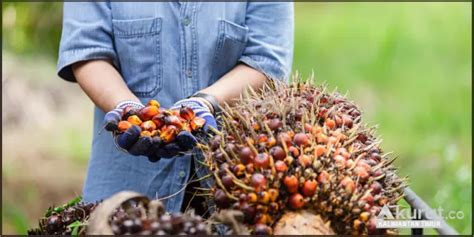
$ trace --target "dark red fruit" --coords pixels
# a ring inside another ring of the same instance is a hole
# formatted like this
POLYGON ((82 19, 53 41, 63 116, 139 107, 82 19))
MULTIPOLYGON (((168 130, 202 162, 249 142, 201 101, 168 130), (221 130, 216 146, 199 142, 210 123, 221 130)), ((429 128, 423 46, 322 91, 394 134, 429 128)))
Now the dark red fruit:
POLYGON ((214 198, 216 205, 220 208, 227 208, 229 207, 231 203, 229 198, 227 196, 223 190, 219 189, 218 188, 214 194, 214 198))
POLYGON ((298 193, 294 193, 290 198, 289 201, 290 207, 293 209, 298 209, 302 208, 305 204, 305 203, 304 199, 302 195, 298 193))
POLYGON ((232 175, 227 174, 223 176, 221 180, 223 185, 227 188, 225 189, 230 189, 234 186, 234 182, 232 177, 230 176, 232 175))
POLYGON ((255 157, 255 154, 250 147, 249 147, 246 146, 241 148, 239 153, 239 157, 242 163, 247 164, 252 162, 255 157))
POLYGON ((296 133, 293 140, 298 147, 303 146, 303 147, 308 145, 309 143, 309 139, 307 134, 305 133, 296 133))
POLYGON ((255 157, 254 162, 254 164, 256 168, 260 168, 264 169, 268 168, 270 164, 270 160, 268 154, 264 153, 260 153, 255 157))
POLYGON ((288 167, 285 162, 281 161, 282 160, 277 160, 275 163, 275 168, 277 172, 286 172, 288 169, 288 167))
POLYGON ((276 118, 272 119, 268 122, 268 127, 272 130, 274 131, 282 127, 283 125, 283 124, 280 119, 276 118))
POLYGON ((256 173, 252 175, 251 179, 251 183, 252 185, 255 189, 258 192, 264 189, 267 183, 267 181, 264 175, 259 173, 256 173))
POLYGON ((315 194, 317 186, 317 182, 313 180, 306 180, 303 185, 302 190, 303 195, 307 197, 311 197, 315 194))
POLYGON ((275 160, 283 160, 286 156, 286 154, 284 150, 281 146, 275 146, 271 148, 269 152, 270 154, 274 159, 275 160))

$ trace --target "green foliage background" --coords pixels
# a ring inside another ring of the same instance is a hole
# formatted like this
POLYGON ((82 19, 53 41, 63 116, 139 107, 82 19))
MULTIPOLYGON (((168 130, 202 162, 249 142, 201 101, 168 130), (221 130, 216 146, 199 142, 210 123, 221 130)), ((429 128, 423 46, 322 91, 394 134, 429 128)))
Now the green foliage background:
MULTIPOLYGON (((472 3, 297 3, 295 11, 296 20, 294 70, 298 70, 304 77, 314 73, 318 82, 326 82, 331 87, 346 93, 364 110, 365 122, 379 125, 379 134, 384 140, 383 147, 388 151, 393 151, 400 157, 395 164, 400 167, 400 175, 408 175, 413 189, 433 207, 442 207, 446 210, 463 211, 464 219, 447 221, 461 233, 467 234, 472 233, 472 121, 472 29, 472 3)), ((40 57, 45 59, 53 74, 61 28, 61 3, 2 3, 3 23, 2 28, 3 38, 2 51, 15 55, 21 61, 40 57)), ((20 208, 23 204, 4 199, 2 206, 3 226, 15 233, 25 233, 25 227, 34 225, 35 216, 20 208)), ((71 135, 71 129, 65 129, 65 151, 78 151, 80 162, 70 161, 75 169, 85 169, 90 141, 90 136, 79 136, 81 141, 73 141, 77 136, 71 135)), ((2 170, 2 177, 14 177, 15 173, 2 170)), ((46 204, 36 205, 37 209, 46 209, 46 204)), ((7 157, 12 158, 12 154, 2 154, 7 157)), ((80 193, 80 184, 70 184, 78 187, 80 193)))

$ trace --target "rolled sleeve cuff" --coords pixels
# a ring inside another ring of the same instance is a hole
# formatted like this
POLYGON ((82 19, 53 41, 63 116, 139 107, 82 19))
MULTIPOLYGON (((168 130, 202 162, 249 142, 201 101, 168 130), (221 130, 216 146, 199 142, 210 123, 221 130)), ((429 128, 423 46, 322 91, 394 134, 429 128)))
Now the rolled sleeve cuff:
POLYGON ((286 80, 289 74, 283 67, 283 66, 276 62, 266 57, 258 56, 242 56, 239 61, 244 63, 258 71, 264 74, 268 79, 275 80, 286 80))
POLYGON ((72 64, 77 62, 98 59, 112 59, 114 66, 118 67, 116 54, 114 50, 109 48, 93 47, 95 48, 88 48, 65 51, 61 52, 58 60, 57 69, 58 76, 68 81, 72 82, 76 82, 76 79, 73 73, 72 68, 72 64))

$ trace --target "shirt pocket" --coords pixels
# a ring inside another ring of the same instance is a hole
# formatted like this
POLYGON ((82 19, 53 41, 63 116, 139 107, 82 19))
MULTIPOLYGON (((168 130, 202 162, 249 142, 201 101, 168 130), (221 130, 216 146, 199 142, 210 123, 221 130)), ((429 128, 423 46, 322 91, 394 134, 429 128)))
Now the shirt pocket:
POLYGON ((218 37, 213 62, 211 78, 211 84, 217 80, 232 69, 238 62, 241 57, 246 45, 248 38, 248 27, 239 25, 235 23, 225 20, 220 20, 218 27, 218 37))
POLYGON ((112 20, 115 45, 122 75, 129 89, 138 96, 151 97, 160 91, 162 87, 161 43, 161 34, 162 18, 147 18, 145 19, 121 20, 112 20))

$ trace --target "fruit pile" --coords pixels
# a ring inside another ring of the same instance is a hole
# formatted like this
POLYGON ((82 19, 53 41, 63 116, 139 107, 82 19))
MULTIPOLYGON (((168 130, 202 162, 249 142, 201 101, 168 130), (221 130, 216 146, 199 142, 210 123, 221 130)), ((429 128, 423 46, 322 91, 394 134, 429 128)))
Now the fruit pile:
POLYGON ((183 106, 178 110, 169 110, 160 108, 160 103, 155 100, 150 100, 145 107, 138 109, 130 106, 123 109, 121 121, 116 124, 110 124, 106 129, 110 131, 115 131, 119 133, 118 135, 117 142, 121 147, 126 148, 132 144, 129 140, 135 140, 134 134, 140 134, 140 139, 150 139, 152 144, 159 146, 172 142, 181 131, 186 131, 194 133, 199 131, 205 125, 205 119, 195 116, 194 112, 191 108, 183 106), (129 129, 133 129, 139 132, 129 133, 125 132, 129 129))
POLYGON ((87 203, 81 202, 81 198, 79 197, 72 200, 68 203, 59 207, 49 208, 45 214, 45 216, 39 220, 39 228, 36 228, 28 230, 28 235, 78 235, 85 234, 86 227, 88 218, 97 205, 96 203, 87 203))
POLYGON ((222 121, 222 133, 216 135, 200 146, 206 158, 206 162, 215 176, 216 187, 211 190, 216 206, 220 209, 235 209, 243 211, 246 223, 255 234, 271 234, 275 223, 288 210, 312 210, 319 214, 325 221, 330 221, 332 229, 338 234, 386 234, 395 232, 390 229, 375 229, 375 217, 386 204, 392 205, 402 198, 406 180, 396 177, 392 162, 379 146, 380 141, 374 137, 375 129, 367 127, 362 123, 360 110, 352 103, 336 92, 328 93, 324 87, 316 87, 307 83, 295 82, 290 85, 276 84, 267 85, 259 92, 250 90, 231 107, 227 106, 223 108, 222 121))

